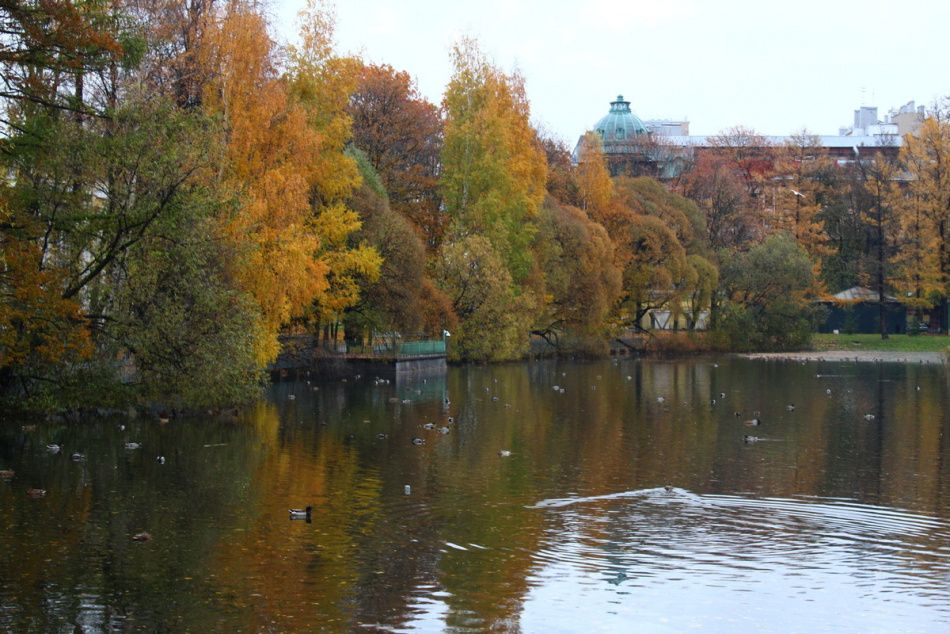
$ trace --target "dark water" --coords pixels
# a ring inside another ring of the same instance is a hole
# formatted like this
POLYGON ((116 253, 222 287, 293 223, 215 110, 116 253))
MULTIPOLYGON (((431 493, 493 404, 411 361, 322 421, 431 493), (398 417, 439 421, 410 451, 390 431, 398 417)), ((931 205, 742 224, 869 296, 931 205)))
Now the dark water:
POLYGON ((23 431, 23 421, 0 422, 0 468, 16 472, 0 483, 0 632, 576 632, 609 631, 666 632, 950 632, 950 453, 947 371, 943 366, 893 363, 804 363, 724 358, 666 362, 545 363, 449 369, 446 374, 376 383, 371 376, 341 384, 275 384, 267 401, 242 415, 168 421, 103 419, 77 426, 39 421, 35 430, 23 431), (311 521, 289 520, 287 508, 313 505, 311 521), (29 497, 30 488, 46 490, 44 497, 29 497), (424 428, 449 426, 449 434, 424 428), (132 539, 146 531, 151 541, 132 539))

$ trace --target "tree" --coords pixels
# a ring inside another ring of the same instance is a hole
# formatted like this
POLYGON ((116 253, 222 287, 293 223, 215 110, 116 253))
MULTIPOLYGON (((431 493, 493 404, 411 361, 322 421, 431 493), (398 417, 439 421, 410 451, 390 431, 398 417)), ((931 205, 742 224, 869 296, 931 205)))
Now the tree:
POLYGON ((813 283, 814 265, 803 248, 787 234, 775 234, 747 252, 728 256, 721 266, 721 287, 727 299, 716 333, 723 345, 729 350, 782 350, 799 349, 806 346, 813 331, 824 317, 819 307, 808 300, 808 292, 813 283))
POLYGON ((677 311, 683 300, 682 283, 686 277, 686 251, 672 230, 657 216, 631 214, 624 235, 614 237, 615 245, 627 255, 623 265, 623 292, 621 298, 621 321, 640 329, 644 317, 651 311, 666 308, 677 311))
POLYGON ((459 317, 459 325, 453 333, 453 345, 450 351, 451 358, 477 361, 495 361, 515 359, 523 355, 527 349, 529 325, 537 309, 530 294, 515 295, 513 283, 505 263, 485 236, 471 235, 443 246, 442 256, 436 263, 436 274, 441 287, 451 302, 452 312, 459 317))
POLYGON ((539 143, 545 155, 548 175, 546 187, 547 194, 554 197, 560 204, 576 206, 579 204, 579 189, 575 179, 572 152, 565 141, 542 128, 539 132, 539 143))
POLYGON ((719 284, 719 270, 713 262, 698 254, 689 254, 687 258, 687 274, 684 286, 685 301, 682 305, 687 306, 686 317, 688 330, 694 330, 699 323, 701 314, 711 309, 713 305, 714 296, 719 284))
POLYGON ((787 231, 817 261, 829 253, 822 215, 822 206, 830 204, 833 193, 826 180, 833 165, 819 137, 804 129, 791 135, 778 151, 772 195, 774 210, 773 226, 780 231, 787 231))
POLYGON ((238 207, 220 215, 224 235, 233 242, 239 260, 235 276, 241 288, 254 300, 259 316, 255 325, 257 360, 262 365, 273 359, 279 350, 278 335, 289 322, 312 311, 317 321, 327 324, 341 317, 343 309, 357 301, 356 275, 370 275, 380 262, 372 249, 350 248, 346 238, 359 227, 358 216, 343 203, 359 181, 355 163, 343 153, 350 123, 344 110, 355 81, 356 62, 332 55, 332 18, 313 5, 303 14, 301 44, 290 51, 290 63, 285 77, 280 77, 276 47, 268 34, 264 17, 247 7, 232 5, 205 28, 206 40, 201 56, 209 78, 202 101, 205 110, 224 121, 225 158, 219 176, 221 184, 237 194, 238 207))
MULTIPOLYGON (((854 172, 858 178, 849 190, 851 207, 857 210, 869 236, 867 254, 865 258, 866 270, 879 297, 879 330, 883 340, 888 338, 886 318, 885 298, 892 285, 894 274, 893 260, 897 254, 900 226, 898 213, 901 201, 901 196, 897 182, 899 171, 896 162, 881 154, 876 154, 873 159, 855 161, 854 172)), ((862 232, 854 231, 859 239, 862 232)))
POLYGON ((560 337, 565 334, 574 347, 596 353, 603 347, 612 310, 621 292, 621 273, 614 263, 614 246, 605 229, 578 209, 560 204, 549 196, 542 209, 542 218, 538 238, 542 245, 537 249, 544 273, 546 305, 535 332, 560 347, 560 337))
POLYGON ((702 154, 692 169, 679 180, 680 193, 697 204, 704 213, 710 248, 717 252, 724 250, 728 251, 745 250, 755 241, 761 238, 762 230, 761 216, 756 214, 749 196, 748 184, 742 173, 733 162, 710 154, 702 154))
POLYGON ((346 311, 346 332, 348 340, 361 339, 373 331, 397 331, 407 334, 426 333, 431 336, 441 336, 442 330, 455 326, 454 315, 443 314, 433 319, 443 308, 447 300, 439 301, 440 293, 426 276, 426 250, 423 242, 408 219, 390 208, 381 182, 367 159, 360 150, 354 150, 365 183, 354 194, 348 205, 360 214, 361 229, 351 235, 351 242, 369 244, 383 258, 377 279, 360 280, 361 293, 359 301, 346 311), (371 185, 378 182, 377 189, 371 185))
POLYGON ((709 139, 709 146, 714 149, 709 153, 710 157, 727 162, 737 170, 746 188, 747 196, 750 201, 760 199, 769 176, 773 171, 776 158, 774 149, 770 140, 753 130, 739 125, 726 129, 709 139))
POLYGON ((0 5, 0 31, 4 37, 4 46, 0 47, 3 85, 0 98, 19 104, 20 108, 33 106, 54 111, 68 111, 78 115, 77 120, 88 111, 84 95, 84 78, 87 73, 115 64, 124 58, 135 58, 134 51, 140 46, 131 31, 124 28, 126 21, 122 15, 112 11, 113 5, 91 1, 50 0, 39 2, 11 0, 0 5))
POLYGON ((938 332, 947 332, 947 299, 950 292, 950 181, 950 110, 945 103, 933 108, 916 133, 905 137, 900 157, 910 176, 908 199, 902 210, 902 223, 911 240, 919 247, 912 252, 917 255, 904 265, 904 277, 911 287, 907 291, 913 294, 914 304, 934 307, 938 332))
MULTIPOLYGON (((54 399, 64 395, 67 384, 82 384, 79 370, 94 364, 75 365, 77 357, 64 353, 82 349, 82 341, 95 341, 97 358, 108 373, 115 356, 116 328, 122 317, 115 304, 128 282, 126 266, 139 244, 152 238, 160 226, 178 223, 197 204, 206 205, 205 195, 196 203, 195 191, 201 188, 197 175, 210 165, 216 145, 206 136, 207 122, 197 115, 172 110, 167 102, 128 91, 122 103, 85 122, 41 115, 22 119, 28 132, 8 139, 5 166, 16 178, 5 183, 2 198, 7 202, 8 218, 2 229, 7 252, 17 254, 17 267, 31 261, 37 271, 22 278, 19 285, 38 281, 35 291, 47 297, 32 296, 39 322, 48 324, 30 336, 29 345, 46 353, 27 355, 36 362, 29 366, 7 365, 7 376, 25 378, 57 387, 54 399), (53 347, 61 351, 57 356, 48 354, 53 347), (55 342, 72 341, 67 347, 55 342)), ((0 309, 23 320, 27 304, 20 300, 0 309)))
POLYGON ((614 192, 603 149, 602 141, 596 132, 588 131, 582 138, 579 144, 580 149, 576 171, 580 209, 584 211, 603 209, 609 205, 614 192))
POLYGON ((457 240, 470 235, 484 235, 503 259, 514 282, 519 282, 531 271, 532 261, 530 250, 537 214, 545 194, 546 170, 544 154, 529 123, 529 106, 522 77, 517 74, 507 75, 491 64, 473 39, 462 39, 454 47, 452 53, 454 72, 445 94, 443 108, 445 115, 442 185, 445 209, 451 220, 450 240, 457 240))
POLYGON ((391 207, 411 221, 430 252, 437 249, 447 228, 440 210, 441 199, 438 187, 440 169, 441 125, 438 109, 424 99, 408 73, 395 71, 391 66, 364 65, 360 74, 358 86, 350 98, 347 112, 352 118, 353 144, 365 152, 369 163, 382 180, 391 207))

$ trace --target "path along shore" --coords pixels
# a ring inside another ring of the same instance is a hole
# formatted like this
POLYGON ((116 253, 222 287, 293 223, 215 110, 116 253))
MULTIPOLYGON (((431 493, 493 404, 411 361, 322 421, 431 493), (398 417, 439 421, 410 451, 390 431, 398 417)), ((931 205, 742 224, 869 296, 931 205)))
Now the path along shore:
POLYGON ((853 350, 831 351, 824 351, 789 352, 775 353, 756 353, 741 355, 748 358, 761 359, 812 361, 825 361, 844 362, 848 361, 863 362, 891 362, 933 364, 947 364, 947 355, 941 352, 878 351, 863 351, 853 350))

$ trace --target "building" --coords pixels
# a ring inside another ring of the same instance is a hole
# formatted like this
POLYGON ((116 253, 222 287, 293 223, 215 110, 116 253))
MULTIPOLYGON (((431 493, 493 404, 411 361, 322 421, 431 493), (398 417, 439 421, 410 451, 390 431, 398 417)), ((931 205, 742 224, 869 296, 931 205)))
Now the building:
MULTIPOLYGON (((671 178, 680 172, 681 166, 700 153, 713 147, 712 141, 717 135, 689 135, 689 122, 684 120, 642 120, 632 110, 629 102, 620 95, 610 103, 610 109, 592 128, 601 138, 608 167, 612 174, 652 175, 661 178, 671 178)), ((837 135, 819 135, 820 142, 834 161, 840 165, 881 154, 896 156, 902 144, 903 135, 915 132, 925 118, 924 107, 916 107, 912 100, 898 109, 891 109, 883 120, 878 117, 878 108, 864 106, 854 111, 854 122, 852 126, 842 127, 837 135)), ((784 136, 764 136, 767 147, 782 147, 789 138, 784 136)), ((579 161, 583 140, 581 136, 574 150, 574 161, 579 161)))
POLYGON ((880 306, 884 305, 885 327, 889 334, 903 334, 906 330, 908 319, 907 309, 895 297, 885 296, 882 302, 878 293, 870 289, 858 286, 833 294, 831 301, 823 302, 828 310, 828 318, 818 330, 819 333, 880 334, 880 306))

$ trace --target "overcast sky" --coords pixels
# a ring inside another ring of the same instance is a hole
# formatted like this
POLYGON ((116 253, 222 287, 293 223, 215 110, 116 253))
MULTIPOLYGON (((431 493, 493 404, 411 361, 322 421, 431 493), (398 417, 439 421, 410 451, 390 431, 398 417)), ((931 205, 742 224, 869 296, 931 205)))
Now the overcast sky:
MULTIPOLYGON (((409 71, 428 100, 438 104, 451 75, 448 48, 461 35, 472 35, 503 70, 518 68, 525 77, 534 121, 571 143, 609 110, 609 102, 622 93, 641 119, 688 119, 691 134, 715 134, 730 126, 742 125, 767 135, 785 135, 804 127, 815 134, 837 134, 839 127, 853 124, 853 111, 862 105, 879 107, 879 116, 912 100, 922 106, 950 93, 950 3, 945 0, 888 1, 814 0, 775 2, 767 0, 469 0, 336 0, 337 48, 340 53, 359 53, 365 60, 409 71)), ((304 0, 273 0, 281 29, 290 36, 295 15, 304 0)))

